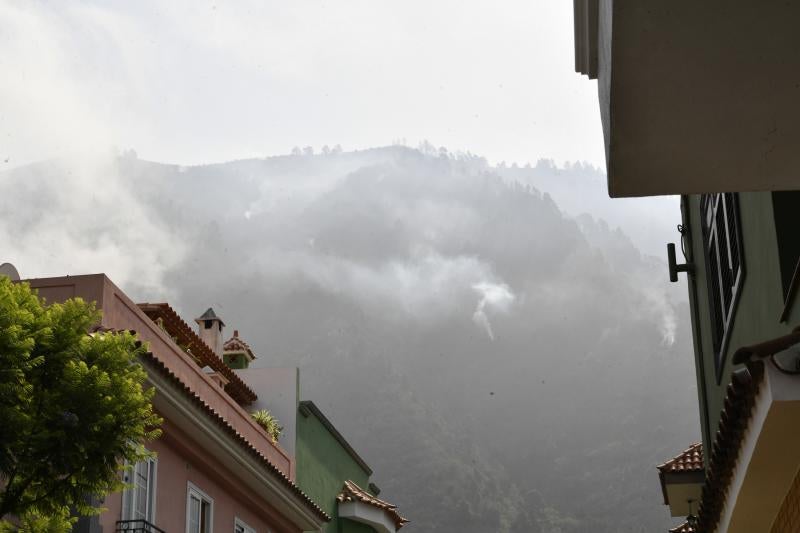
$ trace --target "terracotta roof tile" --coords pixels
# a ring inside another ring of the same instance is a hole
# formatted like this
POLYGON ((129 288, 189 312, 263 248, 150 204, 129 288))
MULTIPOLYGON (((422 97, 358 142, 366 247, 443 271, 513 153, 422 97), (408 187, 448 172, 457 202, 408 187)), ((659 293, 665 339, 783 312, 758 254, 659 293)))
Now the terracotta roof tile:
POLYGON ((350 480, 346 480, 341 493, 337 497, 337 501, 344 503, 347 502, 361 502, 383 510, 388 514, 395 524, 398 530, 410 521, 401 516, 397 510, 396 506, 378 498, 366 491, 350 480))
POLYGON ((703 471, 704 467, 703 460, 703 450, 702 443, 696 442, 680 454, 657 467, 660 472, 692 472, 703 471))
POLYGON ((229 382, 225 387, 225 391, 240 404, 245 405, 252 404, 257 398, 256 393, 234 372, 224 362, 194 331, 177 313, 168 303, 144 303, 137 306, 152 320, 162 325, 168 334, 176 338, 178 343, 189 347, 190 353, 198 362, 201 367, 208 366, 225 377, 229 382))
POLYGON ((238 334, 238 330, 234 330, 233 336, 223 344, 223 350, 226 351, 247 352, 252 358, 256 358, 255 357, 248 343, 241 339, 238 334))
POLYGON ((251 443, 215 410, 178 378, 170 369, 151 352, 146 352, 143 357, 144 361, 148 363, 157 371, 171 380, 196 405, 200 408, 226 433, 237 442, 237 444, 258 460, 270 474, 279 479, 281 483, 299 498, 301 502, 317 516, 326 522, 332 519, 290 479, 274 465, 251 443))
POLYGON ((669 529, 669 533, 698 533, 696 529, 687 521, 674 528, 669 529))
POLYGON ((714 531, 719 521, 725 498, 742 442, 743 436, 751 418, 756 396, 764 376, 764 365, 762 361, 750 361, 745 368, 740 369, 732 374, 730 383, 727 388, 724 404, 709 461, 698 514, 698 531, 714 531))

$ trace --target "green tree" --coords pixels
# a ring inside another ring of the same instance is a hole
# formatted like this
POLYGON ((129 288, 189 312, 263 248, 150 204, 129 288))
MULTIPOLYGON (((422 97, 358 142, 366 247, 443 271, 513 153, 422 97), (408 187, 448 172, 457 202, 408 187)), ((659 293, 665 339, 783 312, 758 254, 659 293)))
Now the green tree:
POLYGON ((128 332, 87 334, 91 327, 99 322, 100 314, 93 305, 76 298, 60 304, 45 305, 26 283, 13 283, 0 275, 0 522, 0 530, 9 527, 8 517, 18 516, 22 530, 56 530, 69 519, 68 509, 74 509, 80 516, 98 512, 86 503, 88 495, 102 496, 124 487, 119 473, 122 464, 138 462, 149 455, 143 443, 158 436, 161 419, 152 410, 153 389, 144 389, 146 374, 137 359, 146 349, 128 332))

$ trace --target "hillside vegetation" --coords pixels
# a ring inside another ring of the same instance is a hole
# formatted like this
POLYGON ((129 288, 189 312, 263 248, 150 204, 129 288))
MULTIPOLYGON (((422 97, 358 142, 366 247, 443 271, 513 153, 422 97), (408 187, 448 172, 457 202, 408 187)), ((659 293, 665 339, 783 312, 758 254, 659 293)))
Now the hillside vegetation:
POLYGON ((0 237, 22 271, 42 262, 76 273, 105 270, 131 294, 143 300, 170 299, 187 318, 210 305, 255 348, 258 366, 300 366, 302 397, 316 401, 376 471, 375 481, 412 521, 407 531, 462 533, 511 532, 590 533, 663 530, 673 523, 662 505, 655 465, 686 447, 698 434, 690 329, 683 287, 669 285, 664 262, 639 251, 662 248, 648 241, 656 224, 641 212, 636 243, 614 225, 628 212, 592 211, 592 195, 603 194, 598 170, 577 165, 564 170, 546 162, 531 168, 492 167, 475 155, 389 147, 355 152, 293 155, 193 167, 149 163, 128 155, 88 165, 65 159, 28 166, 0 175, 0 237), (48 206, 11 218, 8 205, 48 206))

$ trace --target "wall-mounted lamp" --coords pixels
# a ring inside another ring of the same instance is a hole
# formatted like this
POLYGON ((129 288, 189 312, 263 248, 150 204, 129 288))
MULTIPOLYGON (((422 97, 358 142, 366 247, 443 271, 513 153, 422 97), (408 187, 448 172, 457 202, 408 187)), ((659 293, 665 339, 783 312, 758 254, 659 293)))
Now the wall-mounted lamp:
MULTIPOLYGON (((675 247, 675 243, 668 243, 667 247, 669 272, 670 282, 678 282, 678 272, 686 272, 690 274, 694 272, 694 264, 689 262, 688 260, 683 264, 677 264, 675 247)), ((677 228, 681 236, 681 246, 684 259, 687 259, 686 254, 686 241, 688 233, 688 228, 683 225, 678 225, 677 228)))

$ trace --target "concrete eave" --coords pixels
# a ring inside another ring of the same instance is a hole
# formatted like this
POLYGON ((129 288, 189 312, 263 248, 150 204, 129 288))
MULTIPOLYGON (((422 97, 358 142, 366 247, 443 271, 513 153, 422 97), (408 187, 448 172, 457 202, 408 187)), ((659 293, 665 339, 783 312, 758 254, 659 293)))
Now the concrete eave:
POLYGON ((732 533, 751 533, 755 531, 769 531, 800 466, 800 376, 792 376, 781 373, 771 364, 766 364, 764 382, 756 395, 751 419, 745 432, 725 499, 717 530, 732 533))
POLYGON ((386 511, 375 507, 366 503, 354 501, 355 502, 340 502, 338 505, 338 513, 340 518, 345 518, 365 524, 375 529, 377 533, 396 533, 397 529, 394 523, 388 515, 386 511))
POLYGON ((701 471, 695 472, 670 472, 662 474, 662 489, 664 494, 665 502, 669 507, 671 516, 676 517, 685 517, 691 514, 696 514, 702 495, 702 489, 705 479, 705 473, 701 471))
POLYGON ((605 141, 609 194, 614 197, 721 192, 800 189, 797 170, 800 166, 800 45, 797 23, 800 18, 800 3, 771 0, 748 2, 677 0, 574 0, 575 15, 575 70, 598 80, 598 93, 605 141))

